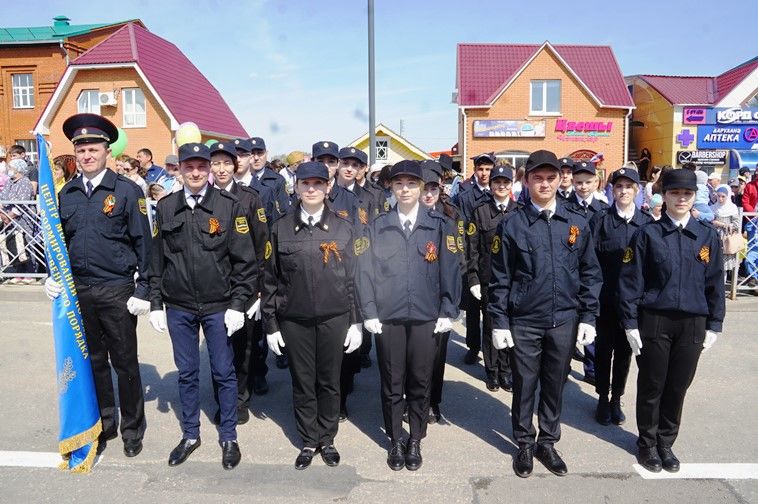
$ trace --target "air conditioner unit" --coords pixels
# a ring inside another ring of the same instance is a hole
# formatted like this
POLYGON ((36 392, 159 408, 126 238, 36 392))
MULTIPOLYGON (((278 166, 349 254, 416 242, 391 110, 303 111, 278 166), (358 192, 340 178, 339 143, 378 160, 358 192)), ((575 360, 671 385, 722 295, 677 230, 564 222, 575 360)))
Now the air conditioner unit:
POLYGON ((116 94, 113 92, 99 92, 99 102, 100 106, 117 106, 117 101, 116 94))

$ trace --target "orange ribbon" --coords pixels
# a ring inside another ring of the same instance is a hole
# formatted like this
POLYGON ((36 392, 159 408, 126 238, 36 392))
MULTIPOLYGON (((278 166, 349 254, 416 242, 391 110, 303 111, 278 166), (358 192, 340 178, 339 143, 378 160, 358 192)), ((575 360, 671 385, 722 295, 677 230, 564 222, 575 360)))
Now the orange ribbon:
POLYGON ((710 250, 708 246, 703 246, 700 250, 698 256, 698 257, 702 263, 707 264, 709 263, 710 259, 710 250))
POLYGON ((437 254, 437 249, 435 244, 430 240, 426 245, 426 251, 425 260, 430 263, 436 261, 438 257, 437 254))
POLYGON ((221 227, 220 223, 217 218, 213 217, 209 219, 209 234, 211 235, 215 235, 220 233, 221 231, 221 227))
POLYGON ((334 254, 338 261, 342 262, 342 259, 338 249, 335 240, 330 242, 324 242, 320 244, 320 249, 323 253, 323 263, 327 264, 329 260, 330 252, 334 254))
POLYGON ((115 198, 113 194, 109 194, 105 199, 104 202, 103 211, 105 214, 110 216, 114 207, 116 202, 115 198))
POLYGON ((571 225, 569 231, 568 245, 572 246, 575 244, 578 237, 580 233, 580 231, 578 227, 574 225, 571 225))

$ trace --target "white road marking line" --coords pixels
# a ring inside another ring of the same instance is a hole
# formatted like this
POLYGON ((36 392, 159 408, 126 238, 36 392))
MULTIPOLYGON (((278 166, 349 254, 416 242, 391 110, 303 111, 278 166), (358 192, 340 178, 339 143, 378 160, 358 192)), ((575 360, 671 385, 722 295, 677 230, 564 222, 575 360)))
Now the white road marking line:
POLYGON ((9 467, 29 467, 46 468, 44 467, 57 468, 62 461, 61 454, 50 452, 7 451, 0 451, 0 466, 9 467))
POLYGON ((750 463, 682 463, 680 469, 677 473, 671 473, 664 471, 657 473, 653 473, 648 471, 638 464, 633 464, 635 471, 644 479, 741 479, 758 479, 758 464, 750 463))

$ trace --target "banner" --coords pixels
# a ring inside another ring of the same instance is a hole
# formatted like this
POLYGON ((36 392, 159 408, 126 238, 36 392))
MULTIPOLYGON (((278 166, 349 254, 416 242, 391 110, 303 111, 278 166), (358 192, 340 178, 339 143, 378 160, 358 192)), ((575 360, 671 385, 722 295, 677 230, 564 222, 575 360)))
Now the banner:
POLYGON ((59 451, 65 460, 60 467, 75 472, 87 472, 91 469, 97 449, 97 440, 102 428, 88 349, 59 214, 50 161, 48 157, 46 141, 41 135, 37 135, 39 158, 39 202, 41 230, 44 238, 48 270, 51 277, 63 286, 63 291, 52 303, 52 317, 59 410, 59 451))
POLYGON ((475 120, 473 123, 473 137, 544 137, 546 124, 544 120, 527 121, 517 120, 475 120))

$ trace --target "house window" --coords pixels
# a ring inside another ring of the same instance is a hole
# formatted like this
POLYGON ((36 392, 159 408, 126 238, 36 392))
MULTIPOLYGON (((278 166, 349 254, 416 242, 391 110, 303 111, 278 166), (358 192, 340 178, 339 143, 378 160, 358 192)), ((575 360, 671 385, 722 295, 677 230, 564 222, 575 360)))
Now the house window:
POLYGON ((137 88, 128 88, 122 90, 123 96, 123 128, 134 127, 146 127, 146 118, 145 97, 141 89, 137 88))
POLYGON ((32 139, 15 139, 15 144, 22 146, 25 150, 27 156, 32 163, 36 163, 38 158, 37 145, 36 140, 32 139))
POLYGON ((561 80, 531 80, 530 105, 530 115, 556 115, 560 114, 560 104, 561 80))
POLYGON ((99 90, 82 90, 77 101, 77 105, 78 113, 87 113, 100 114, 99 95, 99 90))
POLYGON ((34 108, 34 90, 32 74, 30 73, 26 73, 24 74, 12 74, 12 82, 13 108, 34 108))
POLYGON ((376 152, 376 161, 385 161, 389 159, 389 138, 376 138, 375 142, 376 152))

